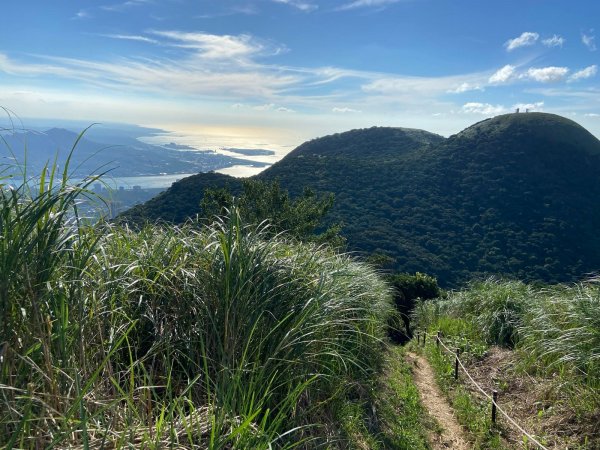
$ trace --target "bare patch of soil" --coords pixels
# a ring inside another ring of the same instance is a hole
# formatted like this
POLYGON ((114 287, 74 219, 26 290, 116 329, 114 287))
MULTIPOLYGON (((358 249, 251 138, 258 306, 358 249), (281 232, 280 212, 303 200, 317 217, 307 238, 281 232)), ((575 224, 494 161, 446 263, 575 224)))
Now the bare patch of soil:
POLYGON ((460 450, 467 450, 471 448, 464 436, 463 430, 457 421, 451 408, 443 395, 439 390, 435 382, 435 376, 427 360, 421 356, 413 353, 407 353, 407 360, 411 365, 415 384, 419 390, 422 403, 424 407, 439 424, 442 429, 441 433, 430 437, 433 450, 445 450, 449 449, 460 450))

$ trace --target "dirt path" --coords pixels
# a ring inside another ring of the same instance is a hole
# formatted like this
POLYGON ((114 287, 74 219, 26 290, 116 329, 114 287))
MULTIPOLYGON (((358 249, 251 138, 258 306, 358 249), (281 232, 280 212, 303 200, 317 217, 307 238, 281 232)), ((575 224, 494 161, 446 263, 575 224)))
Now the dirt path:
POLYGON ((420 393, 421 400, 425 409, 429 411, 430 415, 437 421, 443 430, 440 435, 433 435, 431 444, 434 450, 445 450, 449 449, 460 450, 468 450, 471 448, 464 436, 464 432, 454 416, 453 411, 440 391, 435 383, 435 376, 427 360, 421 356, 413 353, 407 353, 407 359, 412 368, 415 383, 420 393))

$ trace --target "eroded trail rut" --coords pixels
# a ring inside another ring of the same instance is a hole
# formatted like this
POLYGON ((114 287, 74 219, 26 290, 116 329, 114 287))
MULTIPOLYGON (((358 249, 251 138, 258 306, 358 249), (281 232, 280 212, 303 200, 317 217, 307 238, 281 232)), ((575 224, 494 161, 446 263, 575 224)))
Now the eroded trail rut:
POLYGON ((464 432, 455 417, 451 408, 435 383, 435 376, 427 360, 421 356, 413 353, 407 353, 407 360, 411 365, 415 384, 418 388, 423 406, 429 413, 439 424, 443 429, 440 435, 435 435, 431 437, 431 442, 433 449, 438 450, 445 449, 468 450, 471 448, 464 436, 464 432))

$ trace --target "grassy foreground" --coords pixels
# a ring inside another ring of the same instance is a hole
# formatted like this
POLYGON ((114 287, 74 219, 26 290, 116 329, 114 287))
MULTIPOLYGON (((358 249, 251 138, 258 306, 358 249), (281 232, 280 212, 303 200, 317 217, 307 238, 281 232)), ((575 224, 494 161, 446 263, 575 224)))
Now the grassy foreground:
POLYGON ((307 448, 322 446, 345 448, 350 438, 342 427, 346 400, 369 402, 382 366, 386 318, 391 310, 390 290, 371 268, 325 248, 286 241, 285 237, 265 239, 265 229, 245 227, 234 209, 227 220, 202 228, 192 223, 179 227, 148 226, 139 232, 107 224, 85 226, 77 219, 77 199, 86 194, 87 182, 70 187, 65 177, 52 187, 42 178, 34 196, 26 187, 0 190, 0 448, 307 448))

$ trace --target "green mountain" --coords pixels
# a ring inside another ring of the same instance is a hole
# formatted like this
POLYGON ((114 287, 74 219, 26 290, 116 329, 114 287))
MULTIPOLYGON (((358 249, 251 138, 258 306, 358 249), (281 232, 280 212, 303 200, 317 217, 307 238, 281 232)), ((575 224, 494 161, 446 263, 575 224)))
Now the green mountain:
MULTIPOLYGON (((266 180, 278 178, 282 186, 297 195, 305 186, 334 193, 337 199, 328 220, 342 222, 350 250, 368 254, 376 252, 393 257, 395 269, 410 272, 419 271, 436 275, 444 286, 451 286, 476 276, 498 274, 549 282, 573 280, 600 268, 600 209, 597 202, 600 197, 600 141, 575 122, 559 116, 543 113, 506 114, 480 122, 447 139, 425 131, 399 128, 375 128, 351 131, 313 140, 303 144, 257 177, 266 180)), ((198 213, 204 187, 229 185, 233 190, 239 189, 239 180, 216 174, 201 174, 183 180, 158 197, 127 213, 128 220, 166 220, 179 222, 198 213)))

